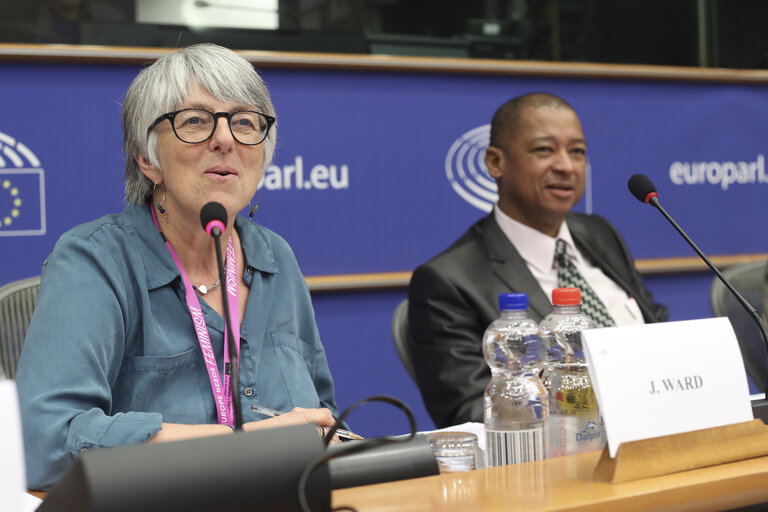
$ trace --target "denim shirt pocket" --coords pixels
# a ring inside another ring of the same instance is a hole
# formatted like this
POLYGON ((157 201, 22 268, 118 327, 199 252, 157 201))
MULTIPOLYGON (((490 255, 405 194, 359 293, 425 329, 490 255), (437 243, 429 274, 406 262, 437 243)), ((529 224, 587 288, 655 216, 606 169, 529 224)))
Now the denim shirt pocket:
POLYGON ((178 354, 165 356, 135 356, 126 358, 122 373, 125 386, 120 386, 114 398, 116 409, 134 410, 163 413, 163 422, 191 424, 216 422, 213 394, 200 349, 194 348, 178 354))
POLYGON ((294 407, 314 408, 320 406, 320 402, 313 379, 313 348, 291 333, 272 331, 271 336, 278 364, 288 393, 294 407))

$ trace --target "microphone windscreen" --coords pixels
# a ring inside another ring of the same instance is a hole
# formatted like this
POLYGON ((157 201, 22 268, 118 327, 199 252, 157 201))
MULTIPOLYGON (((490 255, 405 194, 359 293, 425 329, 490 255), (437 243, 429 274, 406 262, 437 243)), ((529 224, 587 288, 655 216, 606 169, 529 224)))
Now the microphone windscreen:
POLYGON ((226 226, 228 219, 228 214, 224 206, 218 202, 209 202, 201 209, 200 216, 201 223, 204 230, 208 231, 208 225, 213 221, 218 221, 225 226, 226 226))
POLYGON ((647 203, 648 195, 656 192, 656 188, 649 178, 643 174, 634 174, 628 181, 628 187, 633 196, 643 203, 647 203))

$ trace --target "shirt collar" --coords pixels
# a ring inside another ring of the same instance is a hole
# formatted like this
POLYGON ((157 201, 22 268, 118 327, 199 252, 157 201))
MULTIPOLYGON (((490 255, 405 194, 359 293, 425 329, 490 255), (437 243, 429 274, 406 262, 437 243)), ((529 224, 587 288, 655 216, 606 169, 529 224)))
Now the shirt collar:
MULTIPOLYGON (((146 248, 145 263, 148 289, 154 289, 165 285, 180 277, 180 273, 169 252, 152 219, 149 209, 146 205, 127 204, 124 209, 129 224, 146 248)), ((277 273, 277 267, 272 247, 265 233, 266 229, 238 215, 235 220, 235 226, 240 236, 241 243, 245 257, 245 267, 252 267, 262 272, 277 273)))
POLYGON ((277 273, 278 269, 271 243, 268 239, 267 234, 269 230, 258 224, 250 221, 241 215, 238 215, 235 219, 235 227, 240 235, 240 239, 246 261, 246 267, 250 266, 262 272, 273 273, 277 273))
POLYGON ((557 239, 565 240, 568 254, 579 262, 580 257, 566 222, 562 223, 556 237, 552 237, 520 222, 510 217, 500 210, 497 204, 494 208, 495 219, 504 233, 527 264, 544 273, 550 272, 554 267, 554 258, 557 239))

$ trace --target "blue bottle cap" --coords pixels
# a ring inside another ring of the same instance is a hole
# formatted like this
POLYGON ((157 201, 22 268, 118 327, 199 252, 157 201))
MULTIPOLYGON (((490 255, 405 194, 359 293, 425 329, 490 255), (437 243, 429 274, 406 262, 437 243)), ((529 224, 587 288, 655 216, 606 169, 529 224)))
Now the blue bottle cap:
POLYGON ((499 310, 528 310, 528 296, 524 293, 505 293, 499 295, 499 310))

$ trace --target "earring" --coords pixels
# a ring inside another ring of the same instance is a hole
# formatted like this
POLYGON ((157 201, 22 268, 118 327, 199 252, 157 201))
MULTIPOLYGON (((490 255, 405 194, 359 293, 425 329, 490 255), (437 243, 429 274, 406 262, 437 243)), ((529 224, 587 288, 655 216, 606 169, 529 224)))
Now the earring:
MULTIPOLYGON (((154 204, 160 213, 160 214, 165 215, 166 211, 160 202, 156 200, 154 204)), ((154 197, 157 184, 158 183, 154 183, 153 190, 153 197, 154 197)), ((164 192, 162 201, 164 202, 165 200, 165 190, 164 192)))
POLYGON ((260 197, 259 193, 259 189, 257 189, 256 198, 256 203, 255 205, 251 207, 250 201, 249 204, 249 209, 248 216, 251 221, 254 216, 255 212, 259 209, 259 205, 258 205, 260 197))

